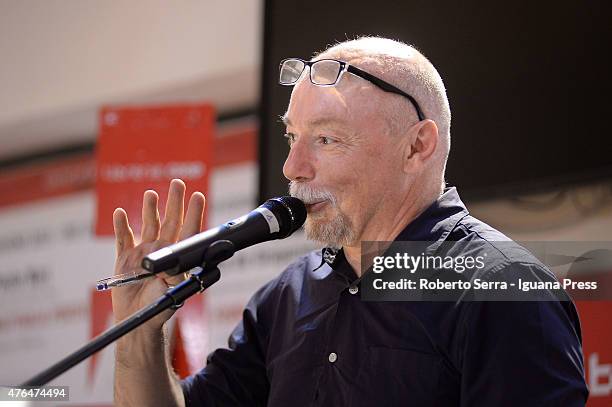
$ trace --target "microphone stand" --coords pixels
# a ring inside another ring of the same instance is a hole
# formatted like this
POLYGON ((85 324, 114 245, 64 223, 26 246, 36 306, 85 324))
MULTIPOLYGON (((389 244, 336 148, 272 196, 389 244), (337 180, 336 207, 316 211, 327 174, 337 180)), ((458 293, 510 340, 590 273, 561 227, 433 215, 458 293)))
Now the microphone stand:
POLYGON ((98 336, 68 356, 21 384, 22 387, 36 387, 44 385, 79 363, 144 323, 165 310, 170 308, 177 309, 181 307, 186 299, 199 292, 203 291, 219 280, 220 276, 220 271, 217 266, 221 262, 233 256, 235 249, 233 243, 227 240, 220 240, 213 243, 206 249, 201 269, 196 272, 191 272, 190 278, 170 289, 151 304, 143 308, 98 336))

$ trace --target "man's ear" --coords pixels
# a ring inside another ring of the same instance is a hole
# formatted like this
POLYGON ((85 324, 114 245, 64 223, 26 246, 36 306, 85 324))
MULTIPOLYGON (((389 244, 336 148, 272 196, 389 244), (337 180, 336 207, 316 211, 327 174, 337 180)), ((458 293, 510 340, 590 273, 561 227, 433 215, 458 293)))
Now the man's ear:
POLYGON ((432 156, 436 149, 438 142, 438 129, 436 124, 433 120, 427 119, 419 122, 409 129, 409 133, 407 138, 408 142, 404 144, 403 159, 403 170, 407 173, 413 173, 420 168, 422 168, 432 156))

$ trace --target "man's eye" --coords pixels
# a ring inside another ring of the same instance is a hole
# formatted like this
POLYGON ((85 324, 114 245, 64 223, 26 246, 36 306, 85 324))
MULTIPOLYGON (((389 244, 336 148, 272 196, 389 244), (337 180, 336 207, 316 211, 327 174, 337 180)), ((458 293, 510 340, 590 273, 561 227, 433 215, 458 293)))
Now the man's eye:
POLYGON ((331 137, 324 136, 320 136, 319 139, 321 143, 322 144, 327 145, 333 143, 333 139, 329 138, 331 137))

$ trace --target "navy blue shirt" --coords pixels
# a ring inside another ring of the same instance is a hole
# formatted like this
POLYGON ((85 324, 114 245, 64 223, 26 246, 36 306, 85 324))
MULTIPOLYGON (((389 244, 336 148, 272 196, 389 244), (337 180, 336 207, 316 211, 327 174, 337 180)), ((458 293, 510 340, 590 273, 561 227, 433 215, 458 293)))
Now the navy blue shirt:
MULTIPOLYGON (((568 301, 488 302, 384 302, 361 301, 360 282, 341 251, 326 249, 300 257, 276 278, 257 291, 244 310, 242 320, 230 336, 228 349, 219 349, 209 355, 205 368, 182 382, 187 406, 374 406, 522 406, 584 406, 588 393, 584 377, 579 320, 573 303, 568 301)), ((476 241, 488 246, 509 238, 468 214, 455 189, 451 187, 397 237, 397 241, 476 241)), ((503 248, 496 267, 530 268, 530 272, 551 274, 526 251, 508 251, 503 248)))

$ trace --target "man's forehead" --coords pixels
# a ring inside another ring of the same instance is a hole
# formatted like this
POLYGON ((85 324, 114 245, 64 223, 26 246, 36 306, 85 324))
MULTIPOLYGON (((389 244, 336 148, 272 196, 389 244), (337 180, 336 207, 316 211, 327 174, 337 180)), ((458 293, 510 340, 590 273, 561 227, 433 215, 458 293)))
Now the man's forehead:
POLYGON ((354 115, 343 98, 330 98, 323 97, 317 98, 292 98, 291 102, 287 111, 281 118, 284 124, 288 127, 299 128, 299 127, 308 128, 323 127, 350 128, 353 122, 354 115))
POLYGON ((287 112, 286 114, 280 117, 286 127, 294 127, 298 125, 304 125, 308 127, 346 127, 349 125, 349 121, 341 117, 325 116, 307 118, 303 122, 297 123, 293 123, 287 112))
POLYGON ((377 104, 378 95, 373 94, 357 84, 346 86, 320 87, 303 81, 295 86, 289 103, 288 110, 282 118, 284 123, 298 125, 298 121, 308 121, 318 125, 332 120, 343 122, 350 121, 367 113, 367 111, 377 104))

